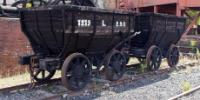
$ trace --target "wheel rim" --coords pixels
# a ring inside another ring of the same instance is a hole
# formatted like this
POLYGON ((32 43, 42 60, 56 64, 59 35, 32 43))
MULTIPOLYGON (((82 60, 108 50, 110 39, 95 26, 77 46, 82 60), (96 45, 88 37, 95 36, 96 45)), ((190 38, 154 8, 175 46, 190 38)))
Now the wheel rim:
POLYGON ((126 60, 122 54, 120 53, 116 53, 111 56, 107 65, 107 74, 106 72, 107 76, 106 74, 107 79, 111 80, 112 81, 118 80, 123 76, 125 69, 126 64, 126 60))
POLYGON ((172 47, 169 52, 168 59, 167 58, 169 66, 172 67, 176 66, 178 64, 179 58, 179 54, 180 56, 179 51, 177 47, 172 47))
POLYGON ((158 47, 155 47, 151 48, 151 49, 148 55, 147 56, 147 63, 149 70, 154 71, 159 69, 161 62, 162 58, 162 54, 159 48, 158 47))
POLYGON ((91 73, 90 68, 91 70, 91 66, 90 64, 86 58, 81 56, 77 56, 71 59, 68 59, 68 64, 63 67, 67 67, 63 69, 65 70, 63 71, 65 71, 63 75, 62 73, 62 81, 65 86, 69 89, 74 91, 83 89, 87 84, 90 78, 91 73))
POLYGON ((54 70, 50 71, 44 70, 37 68, 33 68, 33 70, 32 74, 34 79, 38 82, 44 82, 50 80, 52 78, 56 71, 54 70))

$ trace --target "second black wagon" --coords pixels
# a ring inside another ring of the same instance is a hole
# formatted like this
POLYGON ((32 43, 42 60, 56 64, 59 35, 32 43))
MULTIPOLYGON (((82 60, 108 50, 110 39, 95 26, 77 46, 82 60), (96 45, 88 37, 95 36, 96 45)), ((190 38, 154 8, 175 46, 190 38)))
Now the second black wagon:
POLYGON ((163 58, 167 58, 168 66, 173 67, 177 65, 179 60, 179 51, 177 46, 176 48, 176 43, 178 42, 185 30, 186 22, 186 18, 184 17, 176 17, 178 16, 164 14, 154 13, 146 12, 148 13, 141 13, 137 14, 136 20, 135 23, 135 31, 141 32, 140 33, 140 34, 132 38, 131 43, 130 55, 134 57, 137 57, 141 62, 146 61, 147 66, 149 70, 154 71, 158 69, 160 67, 161 61, 163 58))

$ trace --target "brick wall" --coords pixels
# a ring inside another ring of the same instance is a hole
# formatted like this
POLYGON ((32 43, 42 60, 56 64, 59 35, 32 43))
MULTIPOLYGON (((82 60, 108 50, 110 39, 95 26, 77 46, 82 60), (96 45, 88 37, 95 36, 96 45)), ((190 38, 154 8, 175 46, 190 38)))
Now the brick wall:
POLYGON ((115 9, 117 5, 117 2, 120 0, 104 0, 104 5, 106 9, 115 9))
POLYGON ((0 18, 0 77, 9 76, 11 76, 16 74, 23 73, 25 70, 25 66, 20 66, 18 63, 18 57, 21 55, 26 54, 31 52, 31 49, 27 40, 25 36, 22 34, 19 21, 20 20, 16 19, 0 18))

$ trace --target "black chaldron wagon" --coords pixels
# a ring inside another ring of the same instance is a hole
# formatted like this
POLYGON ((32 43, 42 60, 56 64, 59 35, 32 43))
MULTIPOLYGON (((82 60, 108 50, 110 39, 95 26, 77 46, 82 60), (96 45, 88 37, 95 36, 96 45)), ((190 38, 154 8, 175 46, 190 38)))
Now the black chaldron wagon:
POLYGON ((132 38, 131 43, 130 55, 136 57, 141 61, 146 61, 148 69, 152 71, 153 71, 157 70, 160 66, 162 58, 167 58, 168 66, 172 67, 176 66, 179 60, 179 51, 177 47, 176 48, 176 43, 178 42, 185 30, 186 22, 186 18, 182 17, 179 17, 171 15, 164 14, 146 13, 140 13, 136 15, 135 27, 135 31, 139 31, 141 33, 140 34, 132 38))
POLYGON ((117 80, 122 77, 125 70, 126 62, 126 57, 128 50, 129 46, 128 41, 135 35, 134 30, 135 13, 127 11, 122 11, 104 10, 91 7, 77 6, 73 6, 68 5, 64 6, 50 6, 28 9, 21 9, 20 14, 21 24, 22 30, 29 40, 35 55, 25 56, 21 57, 21 63, 25 65, 29 65, 31 70, 32 77, 39 82, 43 82, 49 80, 54 74, 56 70, 61 69, 62 78, 62 82, 64 86, 71 90, 79 90, 85 87, 88 81, 91 77, 92 69, 95 69, 94 65, 98 71, 101 66, 104 66, 106 74, 105 75, 107 79, 113 81, 117 80))
POLYGON ((27 9, 21 9, 20 13, 20 17, 22 30, 29 40, 35 55, 25 56, 21 57, 21 63, 30 67, 31 71, 31 75, 36 81, 41 82, 48 81, 55 74, 56 70, 61 69, 62 82, 64 86, 71 90, 79 90, 85 87, 91 77, 92 72, 97 73, 102 66, 105 70, 106 79, 113 81, 120 79, 123 75, 125 71, 125 67, 129 57, 130 56, 136 57, 142 61, 146 59, 149 70, 153 71, 159 68, 162 58, 167 58, 169 66, 174 67, 178 63, 179 57, 179 52, 177 47, 175 46, 184 31, 186 19, 182 17, 178 17, 170 15, 149 13, 142 13, 136 14, 130 11, 110 10, 106 10, 83 6, 62 5, 58 6, 53 5, 43 6, 43 7, 27 9))

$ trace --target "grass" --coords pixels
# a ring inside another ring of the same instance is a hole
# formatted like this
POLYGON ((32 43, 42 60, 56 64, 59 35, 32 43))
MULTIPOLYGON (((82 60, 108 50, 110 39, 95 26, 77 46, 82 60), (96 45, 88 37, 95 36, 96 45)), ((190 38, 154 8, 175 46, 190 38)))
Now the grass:
POLYGON ((137 70, 141 73, 144 73, 147 68, 147 64, 145 63, 141 63, 139 67, 139 70, 137 70))
POLYGON ((182 91, 185 92, 190 90, 191 88, 191 86, 190 82, 186 81, 185 80, 182 84, 182 91))
POLYGON ((25 73, 23 74, 10 77, 2 78, 0 80, 0 88, 3 88, 17 85, 28 83, 30 82, 30 77, 29 73, 25 73))
POLYGON ((198 42, 194 40, 190 40, 190 46, 193 47, 197 47, 198 43, 198 42))
POLYGON ((0 78, 10 77, 13 76, 23 74, 27 72, 27 66, 22 66, 18 64, 18 60, 17 57, 15 57, 8 55, 1 55, 0 58, 0 78))
MULTIPOLYGON (((13 76, 4 78, 0 78, 0 88, 2 88, 18 85, 28 83, 30 83, 31 79, 30 81, 30 74, 27 72, 24 73, 19 75, 17 75, 13 76)), ((56 71, 56 72, 53 78, 57 78, 61 77, 61 71, 56 71)))

